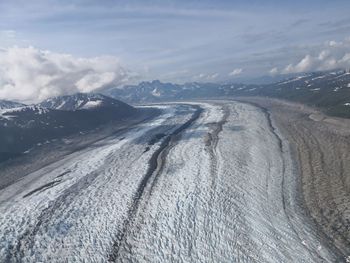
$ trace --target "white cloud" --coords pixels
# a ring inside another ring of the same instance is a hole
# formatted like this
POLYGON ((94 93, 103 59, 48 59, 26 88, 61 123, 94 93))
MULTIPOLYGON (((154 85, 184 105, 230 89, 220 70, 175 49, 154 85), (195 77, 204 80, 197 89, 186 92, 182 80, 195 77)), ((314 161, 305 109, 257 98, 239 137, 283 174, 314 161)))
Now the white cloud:
POLYGON ((323 60, 330 56, 330 54, 329 50, 325 50, 321 51, 318 57, 319 60, 323 60))
POLYGON ((241 68, 236 68, 238 69, 234 69, 231 73, 230 71, 229 76, 235 76, 240 75, 243 71, 243 69, 241 68))
POLYGON ((273 68, 268 72, 272 75, 274 75, 278 73, 278 71, 277 67, 275 67, 273 68))
POLYGON ((331 40, 333 41, 329 41, 328 44, 330 47, 339 47, 344 43, 335 41, 331 40))
POLYGON ((214 80, 218 78, 220 74, 218 73, 210 73, 208 74, 202 73, 199 74, 193 77, 194 80, 204 80, 209 81, 214 80))
POLYGON ((128 80, 129 74, 120 64, 118 60, 114 57, 77 58, 67 54, 62 54, 39 50, 32 47, 25 48, 13 47, 6 49, 0 49, 0 99, 16 100, 26 102, 37 102, 49 97, 80 92, 88 92, 112 85, 118 85, 123 83, 128 80))
POLYGON ((299 63, 294 66, 290 64, 285 68, 284 73, 295 73, 304 72, 312 69, 312 68, 314 64, 314 58, 309 55, 306 55, 299 63))
POLYGON ((219 75, 218 73, 214 73, 210 75, 209 74, 208 79, 212 79, 212 80, 217 78, 219 75))
POLYGON ((327 42, 322 48, 318 54, 308 54, 303 57, 300 61, 294 64, 290 64, 285 67, 282 71, 282 73, 297 73, 311 71, 326 70, 330 70, 340 68, 350 68, 350 39, 345 39, 347 40, 341 42, 331 41, 327 42))
POLYGON ((16 32, 13 30, 0 30, 0 35, 1 39, 5 38, 10 39, 12 39, 16 37, 16 32))

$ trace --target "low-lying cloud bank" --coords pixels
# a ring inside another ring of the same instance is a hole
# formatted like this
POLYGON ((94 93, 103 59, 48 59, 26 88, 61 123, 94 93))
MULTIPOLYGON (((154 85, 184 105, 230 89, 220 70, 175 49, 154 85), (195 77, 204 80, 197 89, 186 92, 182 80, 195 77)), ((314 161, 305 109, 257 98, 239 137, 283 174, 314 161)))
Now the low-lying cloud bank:
POLYGON ((39 50, 32 47, 24 48, 15 47, 6 49, 0 49, 0 99, 15 100, 29 103, 33 102, 37 102, 50 97, 62 95, 71 94, 78 92, 89 92, 109 86, 117 86, 128 81, 130 76, 127 71, 121 66, 119 61, 114 57, 77 58, 67 54, 62 54, 39 50))
POLYGON ((229 76, 237 76, 241 74, 242 74, 243 70, 242 68, 238 68, 234 69, 231 73, 230 71, 229 76))
POLYGON ((319 47, 314 48, 320 52, 312 54, 307 54, 298 62, 294 64, 289 64, 284 68, 280 69, 274 68, 270 70, 270 74, 276 74, 280 73, 284 74, 291 73, 298 73, 312 71, 319 71, 337 69, 341 68, 346 69, 350 68, 350 38, 343 41, 330 41, 319 47))

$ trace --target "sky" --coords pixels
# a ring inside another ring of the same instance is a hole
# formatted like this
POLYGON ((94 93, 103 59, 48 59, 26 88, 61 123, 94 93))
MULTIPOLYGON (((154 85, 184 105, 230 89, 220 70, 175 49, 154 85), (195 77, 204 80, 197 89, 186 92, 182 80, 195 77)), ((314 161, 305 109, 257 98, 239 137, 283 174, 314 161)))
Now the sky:
POLYGON ((28 101, 40 100, 53 95, 58 95, 80 91, 87 92, 107 86, 121 86, 126 83, 157 79, 179 83, 195 81, 208 82, 235 81, 263 76, 350 67, 350 1, 346 0, 296 0, 292 1, 272 0, 235 0, 227 1, 191 0, 183 1, 165 0, 161 1, 133 0, 123 1, 101 0, 30 0, 0 0, 0 98, 28 101))

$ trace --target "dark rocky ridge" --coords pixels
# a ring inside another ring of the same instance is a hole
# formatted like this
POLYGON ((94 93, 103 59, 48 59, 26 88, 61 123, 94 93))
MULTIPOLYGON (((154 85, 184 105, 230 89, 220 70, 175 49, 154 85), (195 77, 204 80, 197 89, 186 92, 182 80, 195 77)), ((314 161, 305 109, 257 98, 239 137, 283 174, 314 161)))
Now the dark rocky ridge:
POLYGON ((75 134, 84 133, 105 124, 113 122, 118 127, 118 122, 130 120, 136 118, 145 111, 151 111, 146 109, 137 109, 120 101, 102 95, 88 94, 78 94, 71 96, 57 97, 37 105, 20 107, 3 111, 0 117, 0 161, 4 161, 8 159, 21 155, 33 147, 49 143, 63 137, 75 134), (58 105, 65 105, 63 110, 54 109, 58 105), (92 101, 93 103, 88 107, 83 107, 92 101), (75 104, 72 102, 80 102, 80 104, 75 104))

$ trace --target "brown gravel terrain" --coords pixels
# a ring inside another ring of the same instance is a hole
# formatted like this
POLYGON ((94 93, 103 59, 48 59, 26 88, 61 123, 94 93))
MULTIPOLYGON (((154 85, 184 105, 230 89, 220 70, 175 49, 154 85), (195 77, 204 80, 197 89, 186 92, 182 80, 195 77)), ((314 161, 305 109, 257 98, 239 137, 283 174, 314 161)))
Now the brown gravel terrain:
POLYGON ((310 215, 328 238, 341 252, 344 255, 350 255, 350 120, 346 119, 330 117, 306 106, 273 99, 259 98, 239 98, 239 100, 253 103, 268 110, 277 126, 289 141, 297 157, 301 176, 301 193, 303 197, 305 205, 310 215))

